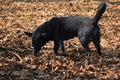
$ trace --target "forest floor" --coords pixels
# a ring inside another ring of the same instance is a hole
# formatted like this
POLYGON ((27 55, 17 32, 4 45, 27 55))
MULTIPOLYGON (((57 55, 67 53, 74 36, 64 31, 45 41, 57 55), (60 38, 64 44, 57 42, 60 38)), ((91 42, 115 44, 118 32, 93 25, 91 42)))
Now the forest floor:
MULTIPOLYGON (((120 80, 120 1, 118 0, 111 0, 107 1, 107 9, 103 16, 102 17, 99 23, 101 32, 101 42, 102 54, 100 57, 98 54, 93 44, 94 43, 90 43, 91 52, 86 54, 85 55, 84 50, 79 42, 78 38, 76 37, 72 39, 65 41, 65 45, 66 53, 69 55, 65 57, 63 56, 56 56, 53 52, 53 41, 51 41, 44 46, 37 56, 34 56, 33 53, 31 45, 31 39, 24 34, 24 31, 28 31, 32 32, 40 25, 44 22, 55 16, 81 15, 85 16, 94 17, 95 14, 97 10, 97 7, 101 0, 65 0, 67 1, 64 0, 60 1, 56 1, 42 2, 38 1, 34 2, 26 2, 4 1, 6 2, 1 1, 0 4, 0 80, 94 80, 103 80, 101 79, 108 80, 120 80)), ((61 50, 59 50, 59 53, 61 53, 61 50)))

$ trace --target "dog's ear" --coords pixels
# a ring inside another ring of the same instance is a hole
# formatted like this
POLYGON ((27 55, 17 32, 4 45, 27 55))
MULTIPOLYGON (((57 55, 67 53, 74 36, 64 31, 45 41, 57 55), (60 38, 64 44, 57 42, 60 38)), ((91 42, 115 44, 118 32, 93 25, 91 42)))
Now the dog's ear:
POLYGON ((28 32, 24 32, 27 36, 31 37, 33 33, 28 32))

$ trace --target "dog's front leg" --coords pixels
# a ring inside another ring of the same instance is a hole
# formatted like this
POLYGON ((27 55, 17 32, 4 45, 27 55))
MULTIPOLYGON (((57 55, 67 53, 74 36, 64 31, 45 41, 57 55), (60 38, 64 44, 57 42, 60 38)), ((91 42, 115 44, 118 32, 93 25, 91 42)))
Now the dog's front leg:
POLYGON ((65 52, 65 48, 63 40, 60 41, 60 46, 62 50, 63 54, 65 52))
POLYGON ((58 55, 58 51, 60 42, 61 41, 57 39, 55 40, 54 41, 54 53, 58 55))
POLYGON ((62 50, 62 56, 67 56, 66 52, 65 54, 65 50, 64 41, 62 39, 60 42, 60 46, 62 50))

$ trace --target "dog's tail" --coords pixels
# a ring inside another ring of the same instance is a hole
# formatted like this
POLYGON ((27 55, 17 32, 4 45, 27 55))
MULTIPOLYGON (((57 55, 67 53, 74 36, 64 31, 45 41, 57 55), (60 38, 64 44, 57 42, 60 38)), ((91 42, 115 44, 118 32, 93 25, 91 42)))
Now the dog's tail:
POLYGON ((98 7, 98 9, 96 14, 94 18, 94 23, 97 24, 101 18, 102 14, 105 12, 106 8, 106 3, 105 2, 101 2, 98 7))

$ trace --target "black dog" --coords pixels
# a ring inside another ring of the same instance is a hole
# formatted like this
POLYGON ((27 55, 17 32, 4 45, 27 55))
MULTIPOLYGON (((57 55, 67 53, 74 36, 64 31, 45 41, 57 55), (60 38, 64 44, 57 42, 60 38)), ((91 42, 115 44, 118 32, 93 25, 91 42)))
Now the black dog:
POLYGON ((88 45, 90 41, 92 41, 97 49, 99 55, 101 55, 100 40, 100 30, 98 25, 98 21, 99 21, 103 13, 105 12, 106 8, 106 3, 102 2, 101 2, 98 7, 98 10, 94 18, 92 18, 81 16, 76 16, 78 15, 73 16, 61 17, 54 17, 48 21, 47 21, 38 27, 33 33, 25 32, 25 34, 32 38, 32 45, 34 49, 34 54, 37 54, 41 48, 43 46, 48 42, 51 40, 55 41, 54 42, 54 53, 57 54, 59 47, 60 45, 63 52, 65 51, 64 44, 64 40, 67 40, 76 36, 78 36, 79 39, 82 45, 85 49, 86 52, 89 52, 90 50, 88 45))

